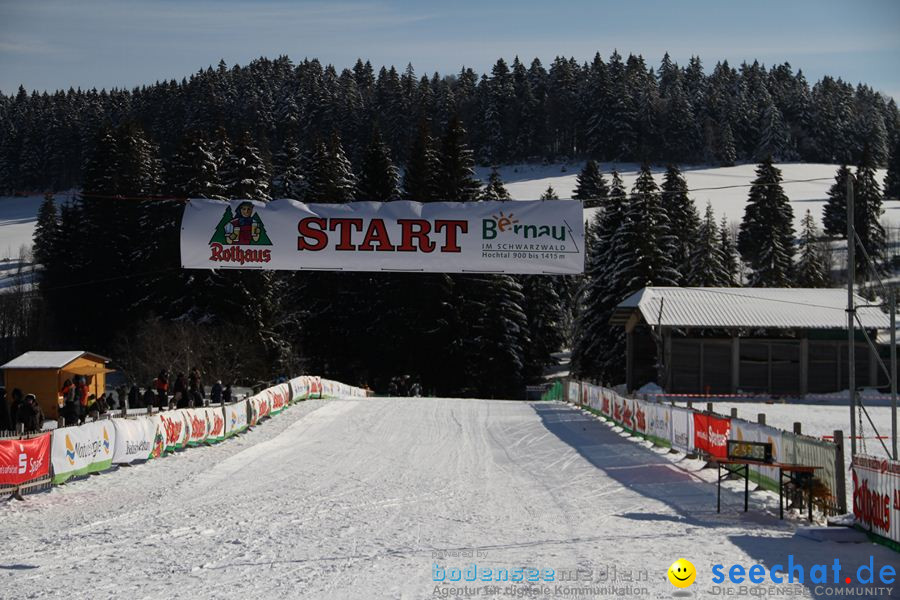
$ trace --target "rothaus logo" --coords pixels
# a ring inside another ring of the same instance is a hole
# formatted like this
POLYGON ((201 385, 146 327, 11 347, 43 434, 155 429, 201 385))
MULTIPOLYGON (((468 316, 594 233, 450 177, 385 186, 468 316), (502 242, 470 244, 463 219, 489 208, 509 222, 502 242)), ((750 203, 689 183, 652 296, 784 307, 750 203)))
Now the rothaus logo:
POLYGON ((524 239, 535 240, 542 238, 548 238, 562 242, 566 242, 566 227, 562 225, 540 225, 522 224, 515 217, 513 213, 507 216, 501 211, 499 215, 494 215, 489 219, 482 219, 482 236, 484 240, 495 240, 502 234, 511 234, 524 239))

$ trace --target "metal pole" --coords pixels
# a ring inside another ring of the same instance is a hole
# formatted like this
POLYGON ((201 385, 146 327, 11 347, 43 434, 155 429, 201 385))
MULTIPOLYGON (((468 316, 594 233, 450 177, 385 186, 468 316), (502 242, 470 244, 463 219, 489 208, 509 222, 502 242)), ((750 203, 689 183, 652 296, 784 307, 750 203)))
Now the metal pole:
POLYGON ((892 430, 892 456, 895 461, 898 460, 897 429, 897 362, 896 339, 896 302, 895 289, 891 287, 889 293, 890 327, 890 354, 891 366, 890 370, 891 388, 891 408, 892 430))
POLYGON ((850 413, 851 458, 856 456, 856 435, 855 406, 856 402, 855 361, 855 334, 854 325, 855 317, 854 294, 855 272, 855 243, 854 220, 853 178, 851 174, 847 179, 847 260, 848 282, 848 305, 847 309, 848 325, 848 377, 850 413))

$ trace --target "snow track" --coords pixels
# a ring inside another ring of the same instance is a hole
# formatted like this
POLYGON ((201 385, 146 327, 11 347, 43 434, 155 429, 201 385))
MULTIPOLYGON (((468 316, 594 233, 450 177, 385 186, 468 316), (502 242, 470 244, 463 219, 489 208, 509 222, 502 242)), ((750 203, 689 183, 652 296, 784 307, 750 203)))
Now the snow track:
POLYGON ((723 491, 723 514, 715 513, 715 487, 583 413, 562 404, 446 399, 370 399, 303 402, 240 438, 77 482, 0 507, 0 597, 141 598, 428 598, 433 596, 432 565, 464 568, 474 561, 479 567, 606 571, 614 566, 618 574, 647 570, 649 597, 671 598, 673 589, 664 576, 668 565, 683 555, 698 567, 697 594, 705 598, 712 564, 782 563, 790 552, 800 561, 856 565, 873 553, 877 564, 892 563, 897 555, 874 545, 818 543, 794 535, 794 525, 757 512, 741 513, 739 496, 723 491), (478 558, 439 556, 474 549, 478 558))

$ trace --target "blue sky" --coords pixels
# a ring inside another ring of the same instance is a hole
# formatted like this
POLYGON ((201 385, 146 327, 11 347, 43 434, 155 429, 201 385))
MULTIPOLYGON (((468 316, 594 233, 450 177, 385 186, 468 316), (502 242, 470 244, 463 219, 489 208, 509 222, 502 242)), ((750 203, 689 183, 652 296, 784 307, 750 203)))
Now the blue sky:
POLYGON ((683 65, 692 54, 700 55, 708 72, 720 58, 735 63, 757 59, 769 65, 786 61, 803 70, 811 82, 828 73, 855 83, 862 81, 900 100, 900 1, 758 0, 751 2, 692 0, 573 1, 565 2, 520 0, 417 2, 402 0, 360 0, 349 2, 262 0, 254 2, 227 0, 0 0, 0 90, 9 95, 21 84, 30 89, 130 87, 163 79, 184 77, 223 58, 228 64, 245 64, 254 57, 287 54, 296 61, 312 56, 341 68, 352 66, 357 57, 369 58, 375 66, 412 63, 418 72, 456 72, 463 64, 483 73, 499 57, 540 58, 547 65, 557 54, 589 60, 597 50, 606 58, 617 47, 621 53, 639 53, 656 66, 665 51, 683 65))

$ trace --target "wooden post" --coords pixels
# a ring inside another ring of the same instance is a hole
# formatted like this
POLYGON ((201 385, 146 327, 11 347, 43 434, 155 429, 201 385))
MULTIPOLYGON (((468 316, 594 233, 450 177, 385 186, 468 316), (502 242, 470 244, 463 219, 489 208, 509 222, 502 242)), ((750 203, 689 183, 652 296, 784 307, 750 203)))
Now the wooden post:
POLYGON ((713 407, 713 403, 711 402, 707 402, 706 407, 707 412, 712 413, 714 412, 713 407))
POLYGON ((809 353, 808 350, 809 346, 808 342, 808 338, 804 336, 800 341, 800 386, 799 388, 801 397, 805 397, 808 390, 808 357, 809 353))
POLYGON ((833 433, 833 439, 836 446, 835 461, 835 481, 839 514, 847 514, 846 479, 844 457, 844 447, 843 434, 842 430, 835 430, 833 433))
POLYGON ((730 410, 730 417, 734 419, 738 418, 738 411, 736 407, 732 407, 730 410))
POLYGON ((731 373, 731 393, 735 395, 738 391, 740 383, 740 339, 737 335, 733 335, 732 340, 731 373))
POLYGON ((765 425, 766 423, 766 417, 765 413, 758 413, 758 424, 765 425))
POLYGON ((687 407, 688 409, 692 409, 693 408, 693 404, 691 400, 687 401, 687 407))
POLYGON ((794 422, 793 425, 793 432, 798 435, 802 434, 802 426, 801 422, 794 422))

